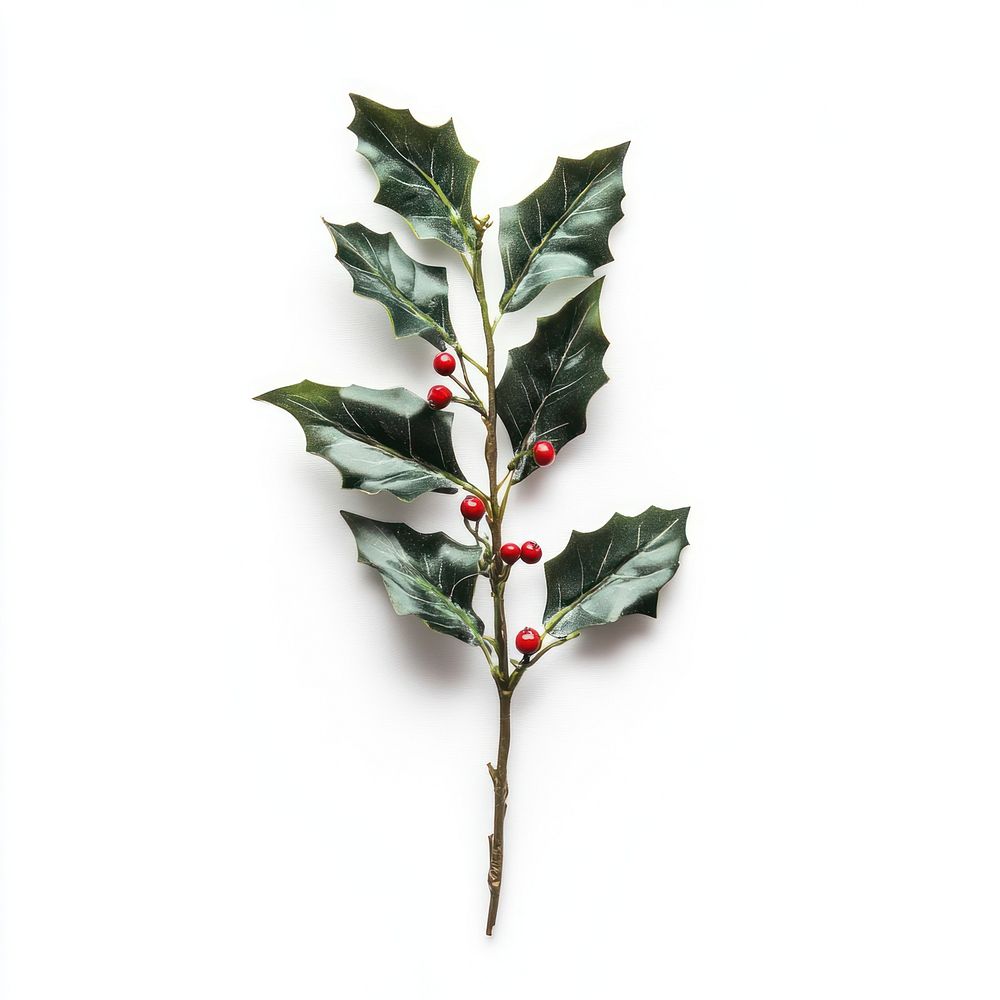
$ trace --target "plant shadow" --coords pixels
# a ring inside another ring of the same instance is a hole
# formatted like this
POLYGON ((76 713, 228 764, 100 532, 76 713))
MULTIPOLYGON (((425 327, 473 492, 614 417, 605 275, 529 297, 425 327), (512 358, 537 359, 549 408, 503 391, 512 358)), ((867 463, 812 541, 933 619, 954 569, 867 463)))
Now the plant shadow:
MULTIPOLYGON (((646 643, 652 651, 655 637, 663 628, 668 627, 671 617, 670 607, 674 600, 669 584, 659 595, 656 619, 640 614, 628 615, 609 625, 584 629, 579 638, 571 643, 573 666, 579 665, 605 668, 611 665, 631 662, 636 658, 635 646, 639 643, 646 643)), ((559 657, 559 652, 553 652, 552 657, 559 657)))

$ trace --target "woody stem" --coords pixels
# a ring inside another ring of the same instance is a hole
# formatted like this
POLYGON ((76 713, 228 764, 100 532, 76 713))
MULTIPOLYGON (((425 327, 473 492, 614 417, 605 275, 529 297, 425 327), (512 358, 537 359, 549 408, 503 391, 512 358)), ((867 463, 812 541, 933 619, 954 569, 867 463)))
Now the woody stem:
POLYGON ((504 603, 504 565, 500 557, 502 542, 502 524, 505 505, 500 503, 497 467, 497 417, 494 324, 490 321, 482 270, 483 235, 489 224, 488 219, 476 219, 476 242, 472 257, 471 276, 480 308, 486 347, 486 379, 487 383, 485 460, 489 479, 491 540, 493 557, 490 566, 490 580, 494 611, 494 633, 499 666, 495 675, 499 699, 500 727, 496 766, 488 765, 494 788, 494 814, 493 831, 489 839, 489 879, 490 899, 486 933, 491 936, 496 919, 499 903, 504 853, 504 824, 508 786, 507 781, 507 764, 510 741, 510 706, 512 691, 510 687, 507 634, 504 603))

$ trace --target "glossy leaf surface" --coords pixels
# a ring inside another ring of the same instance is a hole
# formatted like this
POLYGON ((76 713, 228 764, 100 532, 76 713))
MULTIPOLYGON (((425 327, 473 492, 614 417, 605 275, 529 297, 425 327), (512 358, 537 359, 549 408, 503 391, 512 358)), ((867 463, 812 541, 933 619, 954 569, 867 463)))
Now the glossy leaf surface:
POLYGON ((379 234, 358 223, 344 226, 325 222, 337 248, 336 257, 351 275, 355 293, 379 301, 388 312, 395 336, 399 338, 421 336, 441 351, 455 342, 455 336, 448 309, 447 269, 418 263, 404 251, 391 233, 379 234))
POLYGON ((658 591, 675 574, 682 548, 688 544, 685 531, 688 508, 665 510, 653 506, 633 518, 616 513, 602 528, 590 533, 572 532, 566 549, 545 564, 547 599, 545 614, 546 628, 552 635, 560 637, 589 626, 611 623, 628 614, 641 614, 656 617, 658 591))
POLYGON ((472 601, 479 570, 480 549, 475 545, 462 545, 440 532, 429 534, 421 533, 402 523, 383 522, 346 511, 340 511, 356 538, 359 562, 375 568, 382 577, 392 606, 399 615, 416 615, 431 628, 471 644, 477 644, 482 637, 483 623, 472 609, 472 601))
POLYGON ((327 459, 342 472, 344 487, 370 492, 387 491, 407 502, 429 491, 454 493, 464 479, 452 447, 452 415, 431 410, 423 399, 403 388, 376 390, 353 385, 341 388, 304 381, 299 384, 277 389, 257 397, 289 411, 303 427, 308 451, 327 459))
POLYGON ((613 260, 608 243, 610 230, 623 216, 621 202, 624 195, 622 166, 628 142, 617 146, 599 150, 580 160, 559 157, 552 174, 543 184, 517 205, 502 208, 500 214, 499 242, 505 277, 505 291, 500 301, 501 311, 514 311, 528 304, 549 283, 563 278, 592 275, 596 268, 613 260))
MULTIPOLYGON (((586 408, 592 395, 609 380, 602 366, 602 359, 609 345, 601 328, 599 304, 603 279, 599 279, 572 299, 555 314, 538 320, 535 334, 531 341, 510 351, 507 367, 497 389, 497 409, 510 437, 515 453, 529 448, 537 440, 550 440, 557 450, 586 429, 586 408)), ((529 454, 520 460, 514 471, 514 482, 520 482, 538 467, 529 454)))
POLYGON ((356 114, 349 127, 358 137, 358 150, 372 165, 380 185, 375 201, 401 214, 419 238, 436 238, 460 252, 472 249, 476 240, 471 208, 471 186, 478 161, 464 151, 458 139, 452 120, 439 127, 427 126, 417 121, 408 110, 389 108, 361 96, 351 94, 356 114))

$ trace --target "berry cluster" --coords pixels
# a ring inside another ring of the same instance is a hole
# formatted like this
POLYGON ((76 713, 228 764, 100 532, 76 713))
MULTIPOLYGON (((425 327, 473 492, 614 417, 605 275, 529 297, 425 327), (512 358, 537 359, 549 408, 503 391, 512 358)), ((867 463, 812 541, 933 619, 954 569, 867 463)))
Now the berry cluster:
MULTIPOLYGON (((441 410, 447 407, 453 400, 454 394, 447 386, 438 384, 431 387, 428 392, 427 397, 428 405, 435 410, 441 410)), ((549 440, 538 440, 532 447, 531 452, 535 462, 539 466, 548 466, 554 461, 556 454, 555 446, 549 440)), ((457 363, 454 355, 448 352, 440 352, 433 360, 433 366, 436 373, 445 376, 452 376, 456 370, 457 363)))
MULTIPOLYGON (((428 404, 431 408, 437 410, 443 409, 449 405, 453 398, 453 392, 445 385, 435 385, 430 388, 427 397, 428 404)), ((452 376, 456 369, 457 362, 454 356, 448 352, 440 352, 433 360, 433 368, 437 374, 445 376, 452 376)))
MULTIPOLYGON (((511 542, 503 544, 499 550, 499 557, 508 567, 519 561, 532 565, 541 561, 543 554, 541 546, 536 541, 526 541, 521 545, 511 542)), ((465 521, 477 524, 486 514, 486 506, 481 498, 468 494, 461 502, 460 511, 465 521)), ((537 651, 541 643, 541 635, 534 629, 526 626, 515 636, 515 645, 519 652, 527 656, 537 651)), ((448 406, 454 398, 452 391, 446 385, 433 385, 427 393, 427 402, 432 409, 441 410, 448 406)), ((532 446, 531 455, 539 467, 549 466, 555 459, 556 449, 549 440, 539 440, 532 446)), ((452 376, 456 370, 457 364, 456 358, 450 352, 441 352, 433 358, 433 367, 436 373, 445 376, 452 376)))
MULTIPOLYGON (((534 541, 526 541, 520 545, 510 542, 503 544, 499 551, 500 559, 509 566, 520 560, 529 564, 536 564, 541 560, 543 553, 540 545, 534 541)), ((460 510, 463 518, 469 522, 477 523, 486 515, 486 506, 480 498, 472 495, 468 495, 461 501, 460 510)))

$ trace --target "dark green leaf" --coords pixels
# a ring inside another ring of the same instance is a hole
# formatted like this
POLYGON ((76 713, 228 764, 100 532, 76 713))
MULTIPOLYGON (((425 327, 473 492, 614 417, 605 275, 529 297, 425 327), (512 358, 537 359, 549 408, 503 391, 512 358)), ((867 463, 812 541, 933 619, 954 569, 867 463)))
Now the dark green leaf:
POLYGON ((505 291, 500 301, 501 311, 514 311, 528 304, 547 284, 562 278, 593 275, 595 268, 612 261, 608 240, 611 228, 623 217, 621 202, 624 195, 622 165, 629 142, 597 151, 580 160, 559 157, 550 178, 516 206, 501 208, 499 241, 505 276, 505 291))
POLYGON ((652 506, 634 518, 616 514, 602 527, 590 533, 572 532, 566 549, 545 564, 547 599, 545 614, 546 630, 560 638, 585 627, 613 622, 625 615, 636 613, 656 617, 658 590, 672 578, 677 568, 681 549, 687 545, 685 526, 689 508, 665 510, 652 506))
POLYGON ((340 511, 357 539, 358 561, 376 569, 381 575, 393 607, 399 615, 415 614, 431 628, 471 644, 482 644, 483 623, 471 606, 479 569, 480 548, 475 545, 461 545, 443 533, 423 534, 402 523, 386 523, 346 511, 340 511))
POLYGON ((389 108, 363 97, 351 94, 356 113, 349 127, 358 137, 358 150, 372 165, 380 185, 375 201, 392 209, 404 217, 418 237, 438 239, 461 253, 475 246, 475 233, 471 208, 471 186, 478 161, 465 153, 458 139, 452 120, 439 127, 427 126, 415 120, 409 110, 389 108))
POLYGON ((277 389, 257 397, 287 410, 299 421, 305 432, 308 451, 326 458, 342 472, 344 488, 354 488, 373 493, 384 490, 407 502, 429 491, 455 493, 457 485, 466 486, 454 453, 451 436, 452 415, 431 410, 423 399, 403 388, 379 390, 355 386, 340 388, 304 381, 299 384, 277 389))
POLYGON ((358 223, 344 226, 325 222, 337 247, 337 258, 352 276, 355 293, 377 300, 387 309, 397 339, 419 335, 441 350, 454 343, 455 336, 449 315, 447 273, 445 268, 426 265, 416 261, 403 251, 392 234, 379 234, 358 223))
MULTIPOLYGON (((586 429, 586 408, 592 395, 609 380, 602 366, 602 359, 609 345, 601 328, 599 306, 603 278, 590 285, 553 315, 538 319, 535 335, 529 343, 511 350, 506 370, 497 388, 497 409, 510 437, 515 453, 529 448, 537 440, 550 440, 557 450, 586 429)), ((514 472, 514 483, 527 477, 537 467, 530 455, 519 460, 514 472)))

